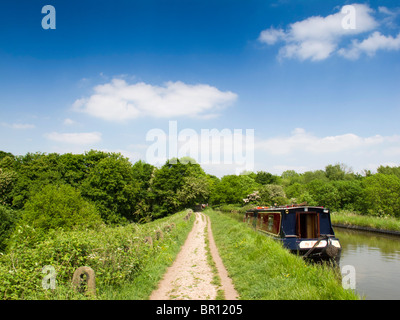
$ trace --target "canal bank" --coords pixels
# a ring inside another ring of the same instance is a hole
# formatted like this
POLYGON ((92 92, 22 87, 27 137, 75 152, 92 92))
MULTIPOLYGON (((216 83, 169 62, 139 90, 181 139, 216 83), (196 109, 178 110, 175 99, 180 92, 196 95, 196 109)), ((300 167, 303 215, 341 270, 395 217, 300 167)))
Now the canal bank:
POLYGON ((279 243, 271 238, 257 232, 243 223, 243 215, 237 214, 225 214, 208 209, 203 212, 210 217, 213 234, 222 259, 235 286, 240 295, 240 299, 249 300, 353 300, 360 298, 351 290, 347 290, 343 288, 335 270, 327 266, 306 263, 302 258, 290 253, 279 243))

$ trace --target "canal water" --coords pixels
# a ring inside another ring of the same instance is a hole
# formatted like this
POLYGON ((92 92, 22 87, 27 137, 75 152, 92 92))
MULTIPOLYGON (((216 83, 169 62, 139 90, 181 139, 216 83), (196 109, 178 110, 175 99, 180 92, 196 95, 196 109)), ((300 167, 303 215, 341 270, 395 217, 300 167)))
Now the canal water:
POLYGON ((367 300, 373 299, 376 300, 385 300, 400 299, 400 237, 381 234, 377 233, 353 230, 335 227, 335 234, 339 239, 342 246, 342 252, 340 264, 341 268, 345 266, 350 266, 354 267, 355 275, 355 291, 367 300))

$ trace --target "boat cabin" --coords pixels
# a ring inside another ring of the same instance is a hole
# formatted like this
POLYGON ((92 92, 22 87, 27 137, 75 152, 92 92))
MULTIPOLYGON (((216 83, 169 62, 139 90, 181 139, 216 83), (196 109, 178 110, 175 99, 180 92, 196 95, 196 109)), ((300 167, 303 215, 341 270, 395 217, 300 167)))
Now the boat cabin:
POLYGON ((316 260, 333 260, 339 263, 341 248, 339 241, 335 236, 331 222, 329 209, 323 207, 313 206, 296 206, 273 207, 257 207, 247 211, 244 218, 245 222, 252 225, 256 230, 272 237, 282 242, 284 247, 297 254, 316 260))

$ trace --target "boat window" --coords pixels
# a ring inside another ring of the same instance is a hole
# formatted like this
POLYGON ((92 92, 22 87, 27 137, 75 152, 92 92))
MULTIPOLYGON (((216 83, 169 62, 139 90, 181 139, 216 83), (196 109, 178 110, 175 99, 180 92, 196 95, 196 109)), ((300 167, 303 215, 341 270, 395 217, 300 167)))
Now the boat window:
POLYGON ((259 215, 258 224, 257 222, 257 227, 259 230, 278 235, 280 231, 281 218, 281 214, 279 212, 271 213, 267 212, 269 213, 263 213, 259 215))

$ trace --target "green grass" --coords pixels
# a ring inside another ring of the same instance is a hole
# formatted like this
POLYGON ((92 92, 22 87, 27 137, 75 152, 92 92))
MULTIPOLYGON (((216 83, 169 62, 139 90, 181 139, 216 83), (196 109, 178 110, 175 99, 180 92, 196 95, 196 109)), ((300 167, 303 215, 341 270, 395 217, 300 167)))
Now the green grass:
POLYGON ((208 264, 210 265, 213 275, 213 279, 212 284, 216 286, 217 288, 217 294, 215 300, 225 300, 225 294, 223 290, 221 288, 222 284, 221 283, 221 279, 218 273, 218 269, 217 268, 214 260, 211 254, 209 239, 208 226, 208 221, 207 219, 207 224, 205 228, 205 239, 207 258, 208 264))
POLYGON ((224 214, 209 209, 204 212, 211 218, 213 233, 219 252, 237 291, 243 300, 292 300, 296 299, 309 300, 321 300, 335 299, 352 300, 360 298, 353 291, 342 289, 339 272, 328 266, 305 263, 303 259, 288 252, 277 242, 254 231, 250 228, 224 214))
POLYGON ((174 237, 161 242, 158 246, 157 254, 153 255, 146 263, 136 277, 131 281, 112 286, 104 287, 99 290, 102 292, 99 298, 106 300, 148 300, 151 294, 157 287, 168 267, 171 266, 180 250, 193 226, 194 219, 195 215, 191 215, 191 217, 187 222, 182 220, 185 214, 186 216, 186 210, 184 214, 180 213, 162 220, 168 219, 169 223, 176 223, 176 231, 174 237))
POLYGON ((331 215, 331 220, 333 224, 337 224, 352 225, 372 228, 384 230, 396 231, 400 231, 400 220, 393 217, 379 217, 364 215, 360 215, 355 213, 351 211, 341 211, 337 212, 333 212, 331 215))

